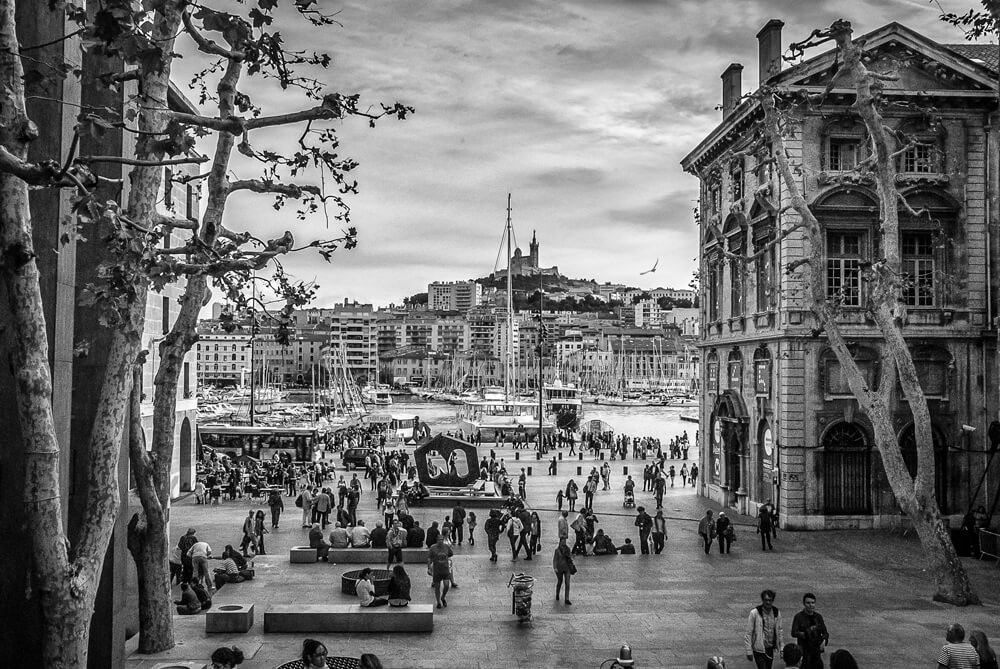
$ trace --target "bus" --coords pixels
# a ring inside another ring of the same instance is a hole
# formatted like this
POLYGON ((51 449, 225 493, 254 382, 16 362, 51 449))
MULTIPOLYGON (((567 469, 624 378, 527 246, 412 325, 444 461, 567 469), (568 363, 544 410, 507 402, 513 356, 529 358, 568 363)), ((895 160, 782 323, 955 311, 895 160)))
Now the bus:
POLYGON ((199 445, 211 448, 234 459, 244 455, 262 461, 272 460, 276 455, 280 459, 289 459, 293 461, 306 462, 312 461, 314 449, 320 442, 320 434, 317 429, 306 427, 261 427, 218 425, 209 424, 198 426, 199 445))

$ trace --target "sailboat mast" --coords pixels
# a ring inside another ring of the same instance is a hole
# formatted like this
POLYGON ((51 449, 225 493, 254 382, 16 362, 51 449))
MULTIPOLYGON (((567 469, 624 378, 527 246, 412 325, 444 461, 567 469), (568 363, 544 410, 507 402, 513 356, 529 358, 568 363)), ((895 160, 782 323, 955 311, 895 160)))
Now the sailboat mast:
POLYGON ((505 369, 505 398, 510 401, 511 395, 511 384, 513 372, 513 315, 512 292, 512 269, 511 265, 512 249, 511 197, 511 193, 508 193, 506 234, 507 238, 507 303, 506 316, 507 338, 505 369))

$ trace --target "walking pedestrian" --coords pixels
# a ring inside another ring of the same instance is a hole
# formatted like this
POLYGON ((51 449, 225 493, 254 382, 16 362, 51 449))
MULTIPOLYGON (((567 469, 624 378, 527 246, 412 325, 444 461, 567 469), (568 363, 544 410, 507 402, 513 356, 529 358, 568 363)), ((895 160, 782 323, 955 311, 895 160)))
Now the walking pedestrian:
POLYGON ((651 518, 642 505, 637 508, 637 515, 633 524, 639 528, 640 549, 642 554, 650 554, 649 542, 649 538, 653 523, 651 518))
POLYGON ((690 474, 691 486, 695 488, 697 478, 699 474, 699 469, 697 464, 692 464, 690 474))
POLYGON ((790 632, 791 636, 796 639, 802 652, 802 660, 801 669, 823 669, 822 654, 828 644, 829 636, 823 617, 816 610, 816 596, 812 593, 808 592, 803 595, 803 610, 795 614, 790 632))
POLYGON ((720 554, 729 554, 732 542, 735 536, 735 532, 731 520, 726 516, 725 512, 720 511, 719 516, 716 522, 716 533, 718 537, 720 554))
POLYGON ((558 602, 564 581, 565 582, 564 601, 564 605, 571 605, 570 596, 570 585, 571 575, 575 574, 577 570, 572 557, 572 553, 567 544, 565 538, 560 537, 559 542, 554 552, 553 559, 553 568, 557 576, 556 593, 556 601, 558 602))
POLYGON ((538 513, 533 511, 530 515, 529 548, 533 554, 540 551, 541 523, 538 513))
POLYGON ((565 495, 561 487, 556 493, 556 497, 557 511, 562 511, 563 502, 565 495))
POLYGON ((652 520, 653 524, 652 536, 653 540, 653 547, 655 554, 661 554, 664 547, 664 543, 667 537, 666 525, 662 509, 657 509, 656 513, 652 520))
POLYGON ((679 473, 682 479, 682 487, 686 487, 687 484, 688 472, 687 464, 686 463, 682 465, 679 473))
POLYGON ((575 479, 570 479, 568 483, 567 483, 565 496, 568 501, 568 509, 570 512, 574 512, 578 495, 578 487, 574 480, 575 479))
POLYGON ((477 518, 475 512, 469 510, 466 521, 468 525, 468 538, 470 547, 475 545, 474 538, 474 531, 477 525, 477 518))
POLYGON ((438 542, 428 550, 428 570, 432 578, 432 583, 438 608, 447 607, 446 597, 452 580, 450 561, 453 556, 452 548, 444 543, 444 533, 438 536, 438 542))
POLYGON ((769 503, 761 506, 758 512, 757 525, 756 531, 760 536, 761 540, 762 550, 774 550, 771 539, 772 535, 772 520, 769 503))
POLYGON ((669 468, 670 487, 673 488, 675 484, 675 480, 676 472, 674 465, 670 465, 669 468))
POLYGON ((716 526, 713 517, 713 511, 709 509, 699 523, 698 531, 704 543, 704 551, 706 555, 710 553, 712 542, 716 532, 716 526))
POLYGON ((257 547, 255 552, 259 555, 266 555, 264 538, 264 534, 268 533, 267 529, 264 527, 265 521, 265 512, 261 509, 255 513, 254 531, 257 547))
POLYGON ((248 517, 244 519, 242 528, 243 536, 241 543, 241 549, 243 557, 249 557, 248 550, 252 544, 256 548, 255 519, 255 511, 251 509, 248 513, 248 517))
POLYGON ((744 640, 745 651, 747 659, 755 663, 756 669, 771 669, 776 649, 781 648, 784 644, 780 614, 778 608, 773 605, 776 596, 773 590, 767 589, 760 593, 761 604, 751 610, 748 617, 746 634, 744 640))
POLYGON ((507 534, 511 548, 512 554, 512 561, 516 561, 520 547, 518 543, 522 536, 524 529, 523 524, 517 515, 515 514, 509 518, 507 525, 507 534))
POLYGON ((656 505, 658 509, 663 507, 663 498, 665 491, 665 486, 666 480, 662 470, 657 469, 653 483, 653 488, 656 505))
POLYGON ((304 486, 297 499, 296 505, 299 506, 299 500, 301 500, 302 516, 302 528, 311 528, 311 512, 313 499, 312 494, 308 486, 304 486))
POLYGON ((279 524, 280 515, 284 508, 283 501, 280 492, 276 490, 272 490, 269 495, 268 504, 271 514, 271 522, 272 528, 278 528, 279 524))
POLYGON ((593 499, 597 486, 597 482, 594 476, 588 477, 587 483, 584 485, 585 501, 584 506, 587 508, 593 508, 593 499))
POLYGON ((501 518, 501 513, 496 509, 491 509, 484 525, 484 530, 487 536, 488 546, 491 556, 489 561, 497 562, 497 557, 496 548, 499 537, 503 531, 503 524, 501 518))

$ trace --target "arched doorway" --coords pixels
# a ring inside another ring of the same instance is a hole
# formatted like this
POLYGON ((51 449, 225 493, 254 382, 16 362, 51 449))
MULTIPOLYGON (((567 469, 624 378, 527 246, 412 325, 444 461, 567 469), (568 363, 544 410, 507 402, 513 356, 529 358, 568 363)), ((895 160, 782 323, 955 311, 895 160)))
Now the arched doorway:
POLYGON ((743 491, 745 478, 744 465, 743 461, 747 453, 749 417, 742 397, 734 390, 726 390, 721 393, 716 401, 712 426, 713 482, 728 488, 733 493, 743 491))
POLYGON ((183 492, 188 492, 192 490, 192 476, 194 469, 192 465, 193 446, 192 443, 192 433, 190 419, 185 417, 181 423, 179 450, 180 450, 180 490, 183 492))
MULTIPOLYGON (((935 494, 939 508, 942 513, 948 513, 948 468, 947 445, 942 434, 938 428, 932 425, 932 439, 934 451, 935 473, 935 494)), ((914 425, 911 423, 902 430, 898 436, 899 445, 904 461, 911 476, 915 477, 917 470, 917 454, 914 425)))
POLYGON ((829 427, 821 439, 821 444, 823 451, 824 513, 828 515, 866 515, 871 513, 871 444, 867 435, 856 423, 838 422, 829 427))

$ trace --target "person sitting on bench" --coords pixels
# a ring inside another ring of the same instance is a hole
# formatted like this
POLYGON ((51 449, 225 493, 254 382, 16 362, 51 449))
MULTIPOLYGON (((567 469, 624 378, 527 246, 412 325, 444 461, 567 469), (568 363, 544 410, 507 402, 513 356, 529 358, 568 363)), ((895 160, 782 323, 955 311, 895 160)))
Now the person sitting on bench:
POLYGON ((372 570, 371 568, 364 568, 361 572, 357 582, 356 589, 357 594, 360 600, 360 605, 366 607, 373 607, 382 606, 388 604, 388 599, 383 597, 374 597, 374 586, 371 581, 370 577, 372 570))

